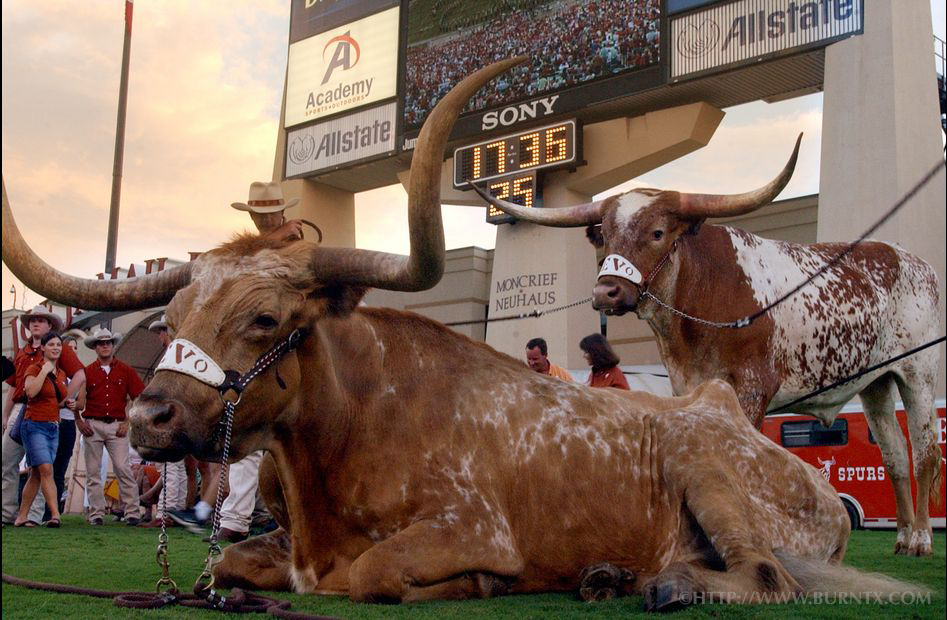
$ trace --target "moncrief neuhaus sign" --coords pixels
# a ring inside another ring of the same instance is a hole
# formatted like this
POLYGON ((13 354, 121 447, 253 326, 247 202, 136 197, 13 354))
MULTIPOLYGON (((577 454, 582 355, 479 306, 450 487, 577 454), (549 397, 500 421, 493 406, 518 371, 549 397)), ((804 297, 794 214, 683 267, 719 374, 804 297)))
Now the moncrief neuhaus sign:
POLYGON ((495 282, 495 294, 493 311, 500 311, 531 307, 552 305, 556 303, 556 290, 554 290, 559 274, 555 272, 520 274, 500 279, 495 282))

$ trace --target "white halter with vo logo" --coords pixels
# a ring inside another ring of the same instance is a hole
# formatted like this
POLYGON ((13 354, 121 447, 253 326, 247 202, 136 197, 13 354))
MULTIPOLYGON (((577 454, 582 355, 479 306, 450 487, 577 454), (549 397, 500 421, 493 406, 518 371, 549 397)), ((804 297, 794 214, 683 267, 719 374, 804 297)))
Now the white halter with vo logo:
POLYGON ((175 339, 170 344, 161 360, 157 366, 155 371, 167 370, 188 375, 214 387, 219 387, 224 383, 226 376, 224 372, 215 361, 195 344, 185 339, 175 339))
POLYGON ((610 275, 621 278, 636 284, 641 284, 643 280, 641 272, 636 268, 634 264, 621 255, 615 254, 611 254, 606 257, 602 263, 602 267, 598 275, 599 278, 610 275))

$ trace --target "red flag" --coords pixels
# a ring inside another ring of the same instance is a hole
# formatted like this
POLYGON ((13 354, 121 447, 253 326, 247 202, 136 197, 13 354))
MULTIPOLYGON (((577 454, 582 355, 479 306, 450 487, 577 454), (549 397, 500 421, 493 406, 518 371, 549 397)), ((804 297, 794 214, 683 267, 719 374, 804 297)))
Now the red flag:
POLYGON ((133 0, 125 0, 125 23, 126 33, 130 34, 132 26, 133 6, 133 0))

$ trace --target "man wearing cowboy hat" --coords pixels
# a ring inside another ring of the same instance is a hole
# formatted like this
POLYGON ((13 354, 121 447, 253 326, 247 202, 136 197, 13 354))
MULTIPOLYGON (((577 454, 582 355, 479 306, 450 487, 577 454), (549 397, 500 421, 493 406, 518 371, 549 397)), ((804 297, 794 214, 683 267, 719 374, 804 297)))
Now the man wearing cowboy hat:
POLYGON ((284 200, 280 184, 272 180, 272 182, 254 182, 250 184, 248 203, 234 202, 231 206, 235 209, 248 212, 261 235, 275 239, 291 241, 303 238, 302 229, 302 220, 297 219, 286 221, 283 211, 294 206, 300 201, 297 197, 288 202, 284 200))
POLYGON ((88 497, 90 505, 89 522, 93 525, 103 525, 106 512, 104 491, 100 473, 103 447, 107 449, 119 484, 121 500, 125 505, 125 520, 127 525, 138 525, 143 513, 139 500, 138 488, 129 461, 128 424, 126 418, 126 408, 129 402, 137 398, 144 389, 144 385, 134 369, 114 357, 114 346, 121 340, 121 334, 112 334, 108 329, 98 328, 92 335, 84 339, 85 346, 95 350, 97 359, 85 368, 87 383, 86 409, 76 421, 77 427, 84 436, 83 449, 86 468, 88 497))
MULTIPOLYGON (((24 390, 26 371, 29 367, 42 361, 41 338, 51 330, 61 331, 63 327, 62 318, 39 305, 19 317, 20 324, 26 326, 30 335, 28 341, 14 356, 14 374, 5 381, 12 387, 8 391, 2 414, 4 432, 2 442, 2 521, 12 524, 18 507, 17 497, 19 478, 19 464, 25 452, 23 446, 9 438, 9 429, 23 411, 27 400, 24 390), (15 404, 17 412, 11 417, 15 404)), ((67 392, 67 403, 74 408, 78 399, 81 407, 82 396, 81 392, 85 382, 85 370, 72 348, 64 347, 58 365, 71 379, 67 392)), ((39 493, 29 512, 29 520, 36 522, 41 520, 46 502, 39 493)))

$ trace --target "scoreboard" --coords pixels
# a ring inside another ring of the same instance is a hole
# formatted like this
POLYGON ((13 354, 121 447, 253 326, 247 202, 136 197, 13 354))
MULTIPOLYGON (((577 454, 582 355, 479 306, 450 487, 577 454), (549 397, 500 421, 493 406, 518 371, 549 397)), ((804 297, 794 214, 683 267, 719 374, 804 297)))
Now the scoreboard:
MULTIPOLYGON (((534 170, 486 182, 486 191, 495 198, 530 208, 534 207, 538 198, 538 186, 537 174, 534 170)), ((486 222, 494 224, 513 223, 516 219, 492 205, 487 204, 486 222)))
MULTIPOLYGON (((471 183, 482 184, 495 197, 527 207, 536 207, 540 197, 541 182, 538 175, 539 170, 576 166, 580 164, 581 138, 578 125, 574 118, 565 121, 495 138, 459 148, 454 151, 453 186, 458 189, 469 189, 471 183)), ((492 206, 487 207, 487 221, 496 224, 510 222, 514 219, 492 206)))
POLYGON ((563 122, 536 128, 459 148, 454 151, 454 188, 466 189, 468 182, 482 182, 520 173, 528 170, 532 171, 547 168, 576 165, 578 156, 576 120, 568 120, 563 122))

